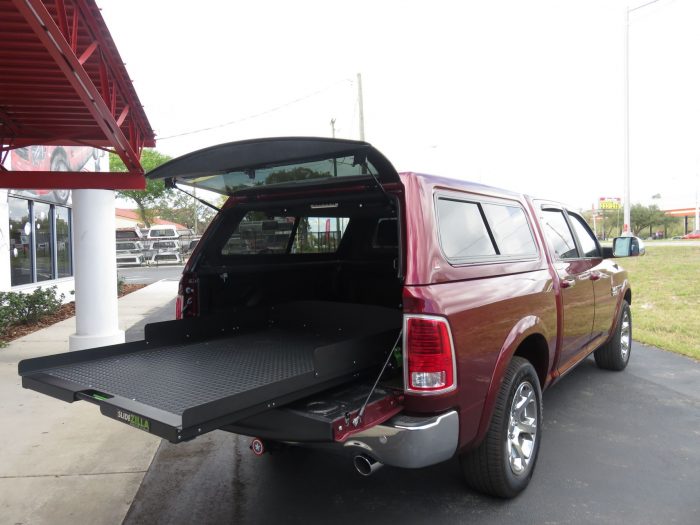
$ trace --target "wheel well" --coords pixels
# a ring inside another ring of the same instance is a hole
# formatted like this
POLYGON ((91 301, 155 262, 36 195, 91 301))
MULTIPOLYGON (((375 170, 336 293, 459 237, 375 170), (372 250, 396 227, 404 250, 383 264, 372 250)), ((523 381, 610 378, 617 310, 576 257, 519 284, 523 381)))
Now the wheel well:
POLYGON ((549 349, 545 338, 540 334, 534 334, 527 337, 519 346, 513 355, 522 357, 526 359, 531 363, 538 375, 540 382, 540 386, 543 387, 547 376, 549 364, 549 349))
POLYGON ((632 294, 631 289, 628 289, 625 293, 624 298, 627 303, 631 305, 632 301, 632 294))

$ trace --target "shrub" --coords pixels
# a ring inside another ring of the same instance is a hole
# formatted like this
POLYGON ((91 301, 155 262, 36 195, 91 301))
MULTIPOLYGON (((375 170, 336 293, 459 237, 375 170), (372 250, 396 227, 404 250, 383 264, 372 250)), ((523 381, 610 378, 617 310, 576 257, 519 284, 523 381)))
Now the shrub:
POLYGON ((4 336, 8 328, 13 325, 20 324, 29 324, 34 323, 46 316, 55 313, 60 307, 64 298, 64 294, 57 295, 57 286, 47 288, 40 287, 27 294, 20 292, 0 292, 0 339, 4 336))
POLYGON ((126 281, 124 277, 120 275, 118 275, 117 280, 117 292, 118 296, 122 295, 126 281))

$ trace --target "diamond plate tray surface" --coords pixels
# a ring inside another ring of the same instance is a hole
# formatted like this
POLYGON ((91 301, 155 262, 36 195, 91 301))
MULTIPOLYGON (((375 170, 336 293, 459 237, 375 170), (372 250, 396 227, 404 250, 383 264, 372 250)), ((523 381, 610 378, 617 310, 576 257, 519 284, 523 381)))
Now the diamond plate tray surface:
POLYGON ((313 354, 315 348, 326 343, 326 339, 318 335, 273 329, 266 331, 240 335, 230 338, 173 346, 47 369, 43 373, 106 393, 128 398, 180 416, 186 409, 314 371, 313 354))

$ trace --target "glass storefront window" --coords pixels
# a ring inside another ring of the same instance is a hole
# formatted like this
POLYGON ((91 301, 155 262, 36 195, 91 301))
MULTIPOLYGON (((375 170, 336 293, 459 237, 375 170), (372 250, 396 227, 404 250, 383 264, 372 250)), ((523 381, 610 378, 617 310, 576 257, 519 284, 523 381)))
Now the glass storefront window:
POLYGON ((55 206, 55 220, 57 267, 57 278, 69 277, 72 276, 72 268, 70 224, 70 209, 59 206, 55 206))
POLYGON ((71 236, 71 209, 60 205, 41 202, 10 196, 8 200, 9 214, 9 251, 11 274, 11 287, 73 276, 71 236))
POLYGON ((31 257, 32 237, 32 228, 30 214, 30 202, 24 199, 8 198, 9 210, 9 230, 10 238, 9 242, 11 273, 11 285, 14 286, 33 282, 31 257))
POLYGON ((34 211, 34 232, 35 246, 36 268, 36 282, 50 280, 54 278, 53 271, 53 248, 54 244, 53 239, 53 221, 51 215, 51 205, 45 203, 35 202, 33 207, 34 211))

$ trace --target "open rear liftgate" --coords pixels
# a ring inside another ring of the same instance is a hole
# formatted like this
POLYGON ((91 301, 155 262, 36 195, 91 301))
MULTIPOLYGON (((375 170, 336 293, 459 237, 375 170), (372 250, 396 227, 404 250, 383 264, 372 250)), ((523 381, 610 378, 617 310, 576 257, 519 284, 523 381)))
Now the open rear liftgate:
MULTIPOLYGON (((298 302, 271 308, 255 308, 220 316, 188 319, 146 325, 144 341, 123 344, 26 360, 18 364, 23 386, 68 402, 85 400, 98 405, 102 414, 176 443, 237 422, 360 378, 383 363, 400 330, 400 314, 385 308, 335 303, 298 302)), ((399 397, 391 397, 391 414, 384 409, 381 421, 399 411, 399 397)))

